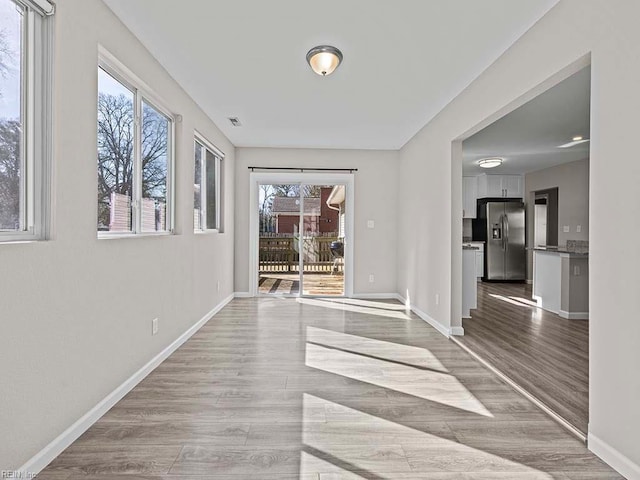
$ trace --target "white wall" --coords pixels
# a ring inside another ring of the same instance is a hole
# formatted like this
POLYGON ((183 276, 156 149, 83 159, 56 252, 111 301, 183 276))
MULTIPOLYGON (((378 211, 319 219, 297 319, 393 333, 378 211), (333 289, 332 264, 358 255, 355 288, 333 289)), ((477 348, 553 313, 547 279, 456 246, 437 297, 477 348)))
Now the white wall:
POLYGON ((0 395, 0 469, 11 470, 22 465, 233 291, 234 147, 100 0, 57 0, 55 51, 55 123, 54 236, 49 242, 0 244, 0 339, 1 390, 0 395), (96 169, 97 61, 99 42, 153 89, 173 111, 185 117, 177 126, 177 189, 176 236, 104 240, 96 239, 97 178, 96 169), (226 153, 225 203, 226 231, 221 235, 193 235, 193 132, 195 127, 226 153), (152 338, 150 324, 153 317, 159 317, 160 332, 152 338), (221 283, 221 292, 215 290, 218 279, 221 283))
POLYGON ((612 249, 612 237, 633 239, 640 237, 640 204, 637 200, 637 186, 640 179, 640 162, 630 140, 636 137, 640 104, 640 1, 561 0, 559 4, 413 138, 401 151, 399 202, 403 207, 399 221, 398 285, 400 293, 408 292, 416 306, 446 325, 458 322, 461 292, 459 283, 461 223, 459 212, 462 208, 461 190, 460 145, 451 141, 464 138, 478 129, 531 97, 524 95, 582 57, 591 53, 592 75, 590 258, 591 287, 590 304, 590 423, 591 445, 602 455, 640 466, 640 451, 637 434, 640 430, 640 376, 636 373, 640 360, 640 324, 637 320, 640 258, 640 251, 633 242, 618 241, 612 249), (440 292, 441 303, 437 307, 433 298, 440 292))
MULTIPOLYGON (((556 187, 558 188, 558 245, 564 246, 568 240, 589 240, 589 160, 585 159, 525 174, 525 197, 527 213, 527 246, 534 247, 534 192, 556 187), (563 226, 570 226, 570 232, 566 234, 563 230, 563 226), (581 225, 581 233, 576 232, 577 225, 581 225)), ((532 252, 528 251, 528 278, 532 279, 532 252)))
POLYGON ((354 294, 373 293, 396 293, 396 237, 398 152, 386 151, 253 148, 238 148, 236 152, 236 217, 235 287, 237 292, 250 292, 249 259, 250 246, 249 231, 249 166, 276 167, 338 168, 357 168, 355 175, 354 252, 354 294), (375 220, 375 229, 367 229, 366 220, 375 220), (375 283, 368 283, 368 274, 375 274, 375 283))

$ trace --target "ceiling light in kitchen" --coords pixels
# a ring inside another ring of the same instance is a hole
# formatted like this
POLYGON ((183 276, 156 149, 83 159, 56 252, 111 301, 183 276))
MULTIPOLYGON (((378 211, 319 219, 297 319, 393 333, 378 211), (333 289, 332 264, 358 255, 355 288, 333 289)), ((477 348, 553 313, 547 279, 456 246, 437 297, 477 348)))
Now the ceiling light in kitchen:
POLYGON ((503 163, 504 159, 503 158, 495 157, 491 157, 489 158, 484 158, 478 161, 477 164, 482 168, 494 168, 499 166, 503 163))
POLYGON ((584 139, 583 137, 579 136, 574 136, 571 142, 559 146, 556 148, 569 148, 580 144, 585 143, 590 141, 590 139, 584 139))

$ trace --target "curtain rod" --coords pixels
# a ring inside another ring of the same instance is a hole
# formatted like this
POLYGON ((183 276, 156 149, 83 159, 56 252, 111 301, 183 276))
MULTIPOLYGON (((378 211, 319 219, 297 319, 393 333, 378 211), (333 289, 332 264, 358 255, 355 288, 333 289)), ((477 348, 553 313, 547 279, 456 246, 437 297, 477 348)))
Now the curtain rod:
POLYGON ((356 168, 307 168, 285 167, 268 167, 251 166, 246 167, 252 171, 259 170, 274 170, 303 172, 308 171, 320 171, 343 172, 356 172, 359 170, 356 168))

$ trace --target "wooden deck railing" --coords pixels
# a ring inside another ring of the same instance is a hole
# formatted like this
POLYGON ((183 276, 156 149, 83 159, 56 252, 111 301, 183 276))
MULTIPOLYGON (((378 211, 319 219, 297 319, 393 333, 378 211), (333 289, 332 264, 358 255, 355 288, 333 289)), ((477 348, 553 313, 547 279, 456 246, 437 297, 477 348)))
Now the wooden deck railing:
MULTIPOLYGON (((298 251, 298 237, 260 237, 259 254, 259 272, 299 272, 299 263, 300 255, 298 251)), ((331 253, 330 248, 331 242, 336 241, 338 237, 314 236, 312 237, 304 237, 302 241, 303 269, 304 273, 323 272, 333 272, 334 258, 331 253)))

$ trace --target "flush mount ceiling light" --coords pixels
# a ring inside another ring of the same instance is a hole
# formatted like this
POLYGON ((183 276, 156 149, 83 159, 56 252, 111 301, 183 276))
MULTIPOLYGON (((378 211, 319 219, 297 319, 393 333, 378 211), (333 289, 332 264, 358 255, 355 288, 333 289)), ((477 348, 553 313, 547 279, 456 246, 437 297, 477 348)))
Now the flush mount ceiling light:
POLYGON ((494 168, 499 166, 503 163, 504 159, 503 158, 495 157, 491 157, 489 158, 485 158, 478 161, 477 164, 482 168, 494 168))
POLYGON ((330 75, 340 64, 342 62, 343 56, 341 51, 335 47, 326 45, 317 46, 309 50, 306 56, 306 59, 312 69, 316 74, 324 76, 330 75))
POLYGON ((559 146, 556 148, 569 148, 580 144, 585 143, 590 141, 590 139, 586 139, 581 136, 574 136, 571 142, 559 146))

